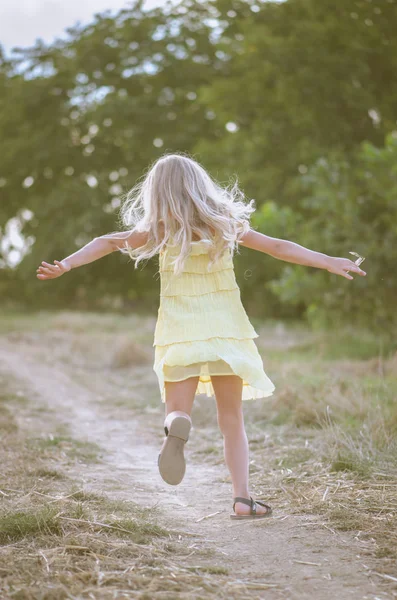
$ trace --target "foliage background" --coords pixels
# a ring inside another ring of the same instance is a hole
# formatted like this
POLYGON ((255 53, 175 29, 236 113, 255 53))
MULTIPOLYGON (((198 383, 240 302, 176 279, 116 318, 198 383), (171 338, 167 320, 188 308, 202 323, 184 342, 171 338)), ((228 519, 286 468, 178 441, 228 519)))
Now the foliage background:
POLYGON ((244 249, 235 262, 244 302, 251 315, 260 317, 307 318, 314 324, 357 323, 392 335, 397 321, 395 312, 397 240, 397 37, 397 8, 395 0, 303 0, 267 1, 225 0, 203 1, 184 0, 176 5, 144 12, 140 1, 114 17, 98 14, 90 25, 69 30, 67 39, 15 51, 12 58, 0 53, 0 296, 2 305, 36 308, 65 306, 154 310, 159 299, 156 262, 136 271, 123 255, 112 255, 47 285, 34 278, 37 264, 66 256, 91 239, 115 229, 120 195, 132 186, 153 160, 166 151, 190 152, 217 178, 225 183, 236 174, 248 198, 255 198, 258 209, 252 224, 267 235, 286 238, 331 255, 347 256, 352 249, 366 256, 367 278, 351 282, 324 272, 290 265, 244 249))

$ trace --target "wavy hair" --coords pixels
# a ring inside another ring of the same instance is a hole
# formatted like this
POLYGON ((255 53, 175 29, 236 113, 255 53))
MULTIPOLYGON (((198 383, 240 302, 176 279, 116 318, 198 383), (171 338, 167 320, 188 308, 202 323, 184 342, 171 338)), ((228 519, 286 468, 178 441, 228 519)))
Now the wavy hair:
POLYGON ((209 240, 210 265, 216 262, 229 248, 233 254, 237 247, 238 241, 249 229, 250 216, 255 209, 253 200, 246 204, 244 195, 239 189, 237 181, 227 187, 223 187, 213 180, 200 164, 186 155, 174 154, 167 154, 158 159, 151 167, 144 178, 126 195, 120 210, 120 219, 124 225, 138 232, 148 232, 147 242, 141 247, 133 249, 126 244, 122 252, 128 253, 135 261, 135 266, 161 252, 170 246, 178 249, 173 265, 175 274, 182 273, 186 258, 189 254, 191 242, 203 239, 209 240))

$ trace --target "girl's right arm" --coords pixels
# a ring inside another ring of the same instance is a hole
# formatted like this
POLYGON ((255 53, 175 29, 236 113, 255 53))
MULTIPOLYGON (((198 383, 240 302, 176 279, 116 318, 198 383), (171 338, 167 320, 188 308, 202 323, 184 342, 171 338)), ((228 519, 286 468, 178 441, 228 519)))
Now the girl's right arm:
POLYGON ((125 247, 126 242, 131 248, 137 248, 145 244, 147 240, 147 234, 133 231, 123 232, 105 235, 94 239, 83 247, 61 261, 54 260, 54 265, 43 261, 37 270, 37 278, 41 280, 46 280, 56 278, 71 270, 99 259, 106 255, 125 247))

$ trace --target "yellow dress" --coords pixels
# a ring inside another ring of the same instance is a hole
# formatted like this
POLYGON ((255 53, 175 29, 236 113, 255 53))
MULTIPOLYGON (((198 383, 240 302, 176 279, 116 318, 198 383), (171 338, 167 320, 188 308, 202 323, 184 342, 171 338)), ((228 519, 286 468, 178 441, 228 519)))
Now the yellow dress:
POLYGON ((270 396, 276 388, 264 372, 262 361, 253 339, 258 336, 250 322, 241 302, 240 293, 235 277, 231 252, 226 252, 221 259, 209 268, 208 241, 192 242, 191 252, 186 260, 183 272, 179 275, 174 275, 172 263, 177 249, 170 247, 160 254, 160 278, 161 282, 160 303, 154 339, 155 353, 154 369, 158 377, 162 399, 165 400, 164 381, 180 381, 193 376, 200 376, 196 393, 214 396, 211 375, 238 375, 243 381, 243 400, 270 396))

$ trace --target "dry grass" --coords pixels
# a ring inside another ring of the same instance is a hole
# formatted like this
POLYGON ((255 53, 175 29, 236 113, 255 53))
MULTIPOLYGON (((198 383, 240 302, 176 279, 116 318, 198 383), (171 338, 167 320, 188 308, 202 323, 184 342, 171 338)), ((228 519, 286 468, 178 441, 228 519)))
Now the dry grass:
POLYGON ((152 353, 148 351, 145 347, 134 342, 127 336, 126 337, 118 340, 111 354, 110 361, 110 366, 113 368, 123 368, 135 365, 140 365, 147 364, 152 362, 152 353))
MULTIPOLYGON (((202 540, 184 532, 167 529, 158 524, 158 511, 154 507, 144 508, 133 502, 124 501, 87 490, 82 482, 68 476, 63 468, 74 461, 101 460, 101 448, 74 440, 61 427, 59 434, 38 437, 35 431, 29 432, 29 424, 37 422, 29 417, 39 409, 37 398, 30 404, 28 390, 21 391, 21 385, 2 372, 0 379, 3 385, 0 405, 7 417, 3 423, 3 434, 0 439, 1 480, 0 485, 0 600, 64 600, 76 599, 112 600, 119 598, 200 600, 205 598, 249 600, 260 597, 254 591, 263 589, 263 584, 238 580, 229 575, 228 569, 214 561, 212 550, 208 550, 202 540), (13 416, 17 406, 23 429, 18 428, 18 422, 13 416)), ((47 409, 46 420, 54 418, 47 409)))
MULTIPOLYGON (((379 568, 395 575, 394 561, 397 557, 397 426, 397 377, 390 365, 395 358, 376 358, 377 370, 365 368, 368 360, 356 361, 353 368, 346 369, 345 361, 314 359, 307 365, 303 357, 290 368, 284 362, 281 366, 282 377, 290 377, 292 369, 297 378, 268 406, 266 436, 260 433, 266 419, 263 408, 257 405, 249 417, 251 434, 254 438, 252 446, 252 458, 258 465, 263 457, 272 456, 271 462, 266 459, 266 472, 260 469, 252 475, 257 490, 276 503, 288 514, 307 513, 319 515, 319 522, 332 530, 351 531, 367 542, 367 553, 383 560, 379 568)), ((372 367, 376 360, 369 359, 372 367)))
MULTIPOLYGON (((314 334, 311 340, 307 330, 302 337, 301 327, 289 338, 284 327, 278 330, 265 328, 265 341, 262 347, 266 368, 276 384, 278 394, 269 401, 258 400, 246 406, 246 420, 251 452, 250 474, 255 494, 273 504, 287 519, 289 515, 309 514, 318 516, 317 523, 331 531, 349 531, 365 542, 367 555, 381 559, 378 570, 396 576, 395 561, 397 554, 397 385, 396 355, 392 346, 387 347, 389 354, 372 356, 384 344, 371 334, 350 336, 344 346, 343 334, 332 333, 328 347, 326 334, 314 334), (338 341, 342 358, 335 358, 338 341), (272 339, 272 330, 276 341, 266 346, 266 339, 272 339), (320 350, 317 354, 316 342, 320 343, 320 350), (363 358, 351 358, 357 354, 363 358)), ((203 444, 192 453, 193 460, 219 463, 222 458, 215 421, 208 414, 206 400, 197 403, 195 421, 206 423, 205 435, 199 436, 203 444)))
POLYGON ((34 451, 39 452, 49 458, 55 454, 61 454, 70 459, 74 459, 88 463, 98 462, 100 454, 100 449, 98 445, 92 442, 76 440, 68 436, 50 434, 49 436, 36 438, 34 437, 29 440, 28 444, 34 451))
MULTIPOLYGON (((64 493, 44 506, 17 511, 2 511, 0 518, 0 543, 5 544, 0 550, 1 561, 0 574, 2 599, 53 600, 76 598, 94 598, 100 600, 119 598, 184 598, 189 599, 212 598, 251 598, 243 582, 231 579, 226 568, 211 564, 211 556, 200 551, 193 539, 180 532, 168 531, 159 526, 134 503, 115 503, 105 497, 92 497, 83 493, 68 494, 64 493), (193 553, 201 565, 188 564, 193 553)), ((22 498, 6 488, 9 501, 18 503, 22 498)))
MULTIPOLYGON (((329 531, 350 531, 363 542, 364 553, 378 560, 377 571, 394 577, 397 542, 397 405, 396 348, 368 332, 351 333, 313 334, 299 326, 290 330, 278 324, 264 327, 260 342, 266 368, 278 390, 274 399, 246 404, 246 418, 251 450, 251 479, 255 495, 272 502, 281 518, 299 514, 315 515, 315 522, 329 531)), ((0 539, 6 544, 1 550, 0 576, 3 581, 0 598, 24 600, 55 600, 74 597, 102 599, 119 598, 240 598, 262 598, 265 592, 256 592, 243 582, 236 582, 223 566, 213 565, 210 557, 199 566, 193 562, 201 550, 198 541, 158 527, 154 513, 143 513, 138 506, 82 490, 63 473, 65 460, 101 460, 100 448, 75 441, 62 431, 51 437, 26 439, 18 434, 14 408, 25 410, 30 394, 14 381, 7 388, 3 377, 0 395, 1 432, 0 457, 4 483, 0 487, 1 506, 0 539)), ((156 381, 145 385, 144 398, 135 392, 143 373, 152 368, 148 360, 151 351, 153 320, 109 315, 65 313, 13 319, 16 333, 9 333, 8 325, 0 319, 0 330, 9 336, 34 343, 43 362, 52 357, 74 368, 75 378, 98 393, 98 401, 140 412, 161 412, 156 381), (125 332, 129 329, 133 332, 132 342, 125 332)), ((195 403, 193 435, 192 461, 215 463, 222 461, 222 448, 214 411, 208 410, 207 398, 195 403)))

